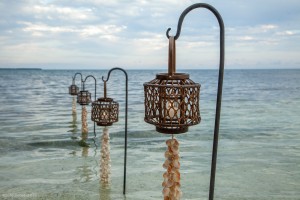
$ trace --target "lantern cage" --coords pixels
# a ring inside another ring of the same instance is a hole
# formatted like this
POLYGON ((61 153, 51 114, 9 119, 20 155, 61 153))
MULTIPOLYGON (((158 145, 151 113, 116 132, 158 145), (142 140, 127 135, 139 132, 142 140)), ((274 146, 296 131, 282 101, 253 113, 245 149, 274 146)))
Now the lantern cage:
POLYGON ((81 105, 89 105, 89 104, 91 101, 91 93, 89 91, 85 90, 81 91, 77 94, 77 103, 79 103, 81 105))
POLYGON ((149 82, 144 83, 145 103, 145 122, 152 124, 156 126, 156 130, 161 133, 171 134, 175 134, 184 133, 188 131, 188 126, 196 125, 201 121, 199 105, 200 84, 194 82, 190 79, 188 74, 176 73, 171 76, 166 73, 161 74, 157 74, 155 79, 149 82))
POLYGON ((79 88, 77 85, 73 84, 70 86, 69 87, 69 94, 74 96, 78 94, 79 88))
POLYGON ((98 98, 98 100, 93 102, 92 105, 91 120, 97 123, 98 126, 111 126, 113 123, 118 121, 119 105, 117 102, 113 101, 113 99, 111 98, 98 98))

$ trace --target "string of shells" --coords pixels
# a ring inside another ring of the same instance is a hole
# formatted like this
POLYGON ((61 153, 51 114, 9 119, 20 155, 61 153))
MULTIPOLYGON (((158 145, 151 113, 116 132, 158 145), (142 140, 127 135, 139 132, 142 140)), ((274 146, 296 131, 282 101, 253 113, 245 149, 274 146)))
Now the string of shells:
POLYGON ((87 116, 87 111, 86 106, 82 106, 82 132, 83 134, 87 134, 88 133, 88 129, 87 116))
POLYGON ((110 150, 110 141, 109 132, 107 127, 106 126, 103 130, 103 133, 101 139, 101 150, 100 169, 100 179, 101 183, 105 186, 110 184, 111 167, 110 150))
POLYGON ((179 168, 180 170, 179 153, 179 145, 178 141, 174 138, 173 138, 166 141, 167 147, 167 149, 165 153, 165 157, 166 159, 163 165, 163 168, 167 169, 167 170, 163 175, 164 180, 162 184, 163 188, 163 192, 164 200, 180 200, 182 193, 180 187, 180 175, 179 168))

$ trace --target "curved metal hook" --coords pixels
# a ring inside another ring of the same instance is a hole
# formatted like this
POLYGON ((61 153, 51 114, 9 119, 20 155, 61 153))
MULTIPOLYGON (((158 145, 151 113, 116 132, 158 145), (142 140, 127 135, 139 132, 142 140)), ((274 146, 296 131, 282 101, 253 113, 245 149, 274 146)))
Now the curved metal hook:
POLYGON ((84 90, 84 85, 86 81, 89 77, 92 77, 94 79, 95 83, 95 101, 96 99, 96 87, 97 83, 96 79, 93 75, 89 75, 82 81, 83 83, 83 88, 84 90))
POLYGON ((86 78, 92 77, 95 81, 96 83, 96 79, 93 75, 89 75, 85 78, 84 82, 88 79, 86 78))
MULTIPOLYGON (((95 82, 95 86, 94 91, 95 92, 94 97, 95 99, 94 100, 96 101, 96 93, 97 93, 96 89, 97 83, 96 78, 92 75, 88 75, 83 82, 83 91, 84 89, 84 85, 86 81, 89 77, 92 77, 93 78, 95 82)), ((96 137, 95 125, 95 121, 94 124, 94 136, 96 137)))
POLYGON ((78 72, 76 73, 75 74, 73 78, 75 81, 76 76, 79 74, 81 77, 81 81, 83 81, 82 74, 78 72))
POLYGON ((77 74, 78 76, 78 73, 81 77, 81 88, 83 88, 83 81, 82 74, 78 72, 74 74, 76 75, 73 76, 73 82, 75 85, 75 79, 77 74))
MULTIPOLYGON (((223 26, 224 26, 222 18, 218 11, 212 6, 208 4, 204 3, 198 3, 194 4, 185 9, 180 16, 177 27, 177 31, 175 36, 174 37, 176 41, 179 38, 181 31, 182 24, 185 17, 190 11, 196 8, 198 8, 202 7, 207 9, 211 11, 217 17, 220 27, 223 26)), ((169 33, 171 29, 172 28, 168 28, 166 32, 167 39, 168 38, 170 37, 169 33)))
POLYGON ((107 79, 105 80, 104 80, 104 76, 102 76, 102 80, 105 81, 108 81, 110 77, 111 72, 115 70, 119 70, 123 71, 126 77, 126 82, 128 80, 128 76, 126 71, 124 69, 117 67, 110 69, 108 73, 107 79))

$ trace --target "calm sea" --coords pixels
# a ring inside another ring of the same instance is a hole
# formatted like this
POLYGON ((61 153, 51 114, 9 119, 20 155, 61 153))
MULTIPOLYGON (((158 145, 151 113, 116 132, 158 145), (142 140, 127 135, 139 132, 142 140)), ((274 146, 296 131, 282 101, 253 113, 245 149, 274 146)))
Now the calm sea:
MULTIPOLYGON (((108 85, 108 96, 120 103, 120 121, 109 128, 111 138, 112 180, 110 188, 102 188, 99 182, 100 136, 103 128, 96 126, 96 137, 93 132, 93 122, 89 120, 89 147, 80 147, 81 133, 81 106, 77 105, 77 116, 72 116, 72 97, 68 93, 68 88, 71 84, 73 75, 77 72, 81 72, 83 76, 92 75, 97 78, 97 98, 103 96, 102 76, 107 76, 107 71, 93 70, 78 71, 70 70, 0 70, 0 199, 89 199, 114 200, 125 199, 122 194, 123 174, 125 82, 124 74, 119 71, 112 72, 108 85)), ((300 70, 225 70, 223 96, 215 192, 215 199, 224 200, 300 200, 300 70)), ((162 199, 162 190, 164 153, 166 149, 165 141, 171 137, 156 132, 154 126, 147 124, 143 121, 144 110, 143 101, 143 82, 152 80, 158 71, 140 71, 128 70, 129 82, 129 118, 128 133, 127 200, 152 200, 162 199)), ((191 80, 201 83, 201 98, 200 102, 202 122, 198 125, 189 128, 189 132, 176 136, 180 143, 182 199, 208 199, 210 169, 218 70, 190 70, 191 80)), ((87 79, 86 88, 94 95, 94 79, 87 79)), ((80 79, 78 75, 75 83, 80 84, 80 79)), ((90 116, 91 107, 87 107, 90 116)))

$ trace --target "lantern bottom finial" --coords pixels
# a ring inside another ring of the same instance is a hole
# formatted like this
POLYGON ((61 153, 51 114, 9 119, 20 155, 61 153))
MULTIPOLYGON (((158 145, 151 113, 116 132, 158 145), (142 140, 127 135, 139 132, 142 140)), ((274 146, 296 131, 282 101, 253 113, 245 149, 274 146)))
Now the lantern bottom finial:
POLYGON ((168 127, 169 128, 163 127, 156 127, 156 131, 160 133, 169 134, 179 134, 184 133, 188 131, 188 127, 178 127, 174 128, 168 127))
POLYGON ((114 123, 101 122, 97 122, 97 125, 100 126, 110 126, 114 123))

